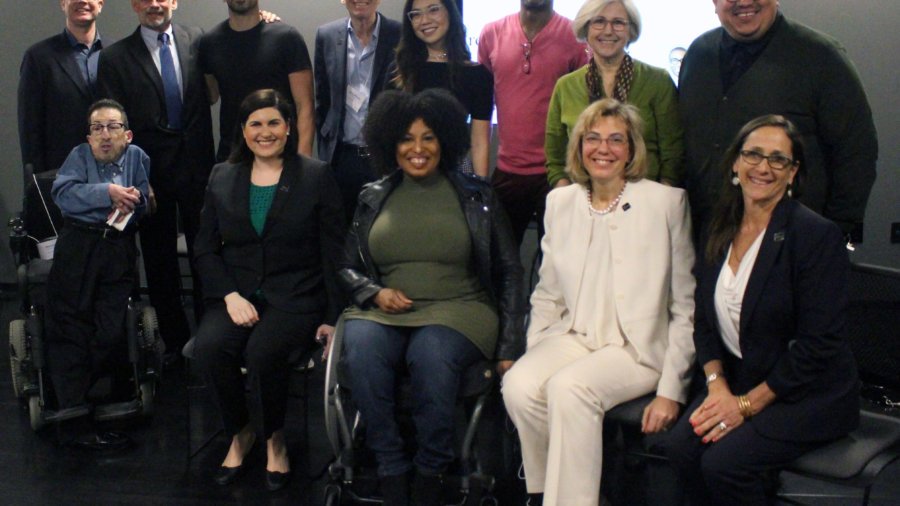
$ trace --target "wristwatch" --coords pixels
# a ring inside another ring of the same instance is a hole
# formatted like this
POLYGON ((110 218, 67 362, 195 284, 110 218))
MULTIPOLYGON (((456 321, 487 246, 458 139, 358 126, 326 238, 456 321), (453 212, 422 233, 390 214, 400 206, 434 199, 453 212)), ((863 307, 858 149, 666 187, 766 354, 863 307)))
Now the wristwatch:
POLYGON ((714 372, 706 376, 706 384, 707 386, 711 383, 715 381, 720 378, 724 378, 724 374, 722 373, 721 373, 714 372))

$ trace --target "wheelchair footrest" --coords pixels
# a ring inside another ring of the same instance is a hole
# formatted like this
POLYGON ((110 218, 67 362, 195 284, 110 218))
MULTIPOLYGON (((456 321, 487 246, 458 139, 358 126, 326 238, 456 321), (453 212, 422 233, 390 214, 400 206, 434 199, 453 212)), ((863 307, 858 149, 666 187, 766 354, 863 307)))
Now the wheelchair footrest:
POLYGON ((59 422, 88 415, 91 411, 89 406, 85 405, 82 405, 55 411, 45 410, 42 417, 45 423, 50 423, 59 422))
POLYGON ((141 407, 141 402, 137 399, 129 401, 102 405, 94 407, 94 419, 97 421, 104 421, 113 420, 136 415, 140 413, 141 407))

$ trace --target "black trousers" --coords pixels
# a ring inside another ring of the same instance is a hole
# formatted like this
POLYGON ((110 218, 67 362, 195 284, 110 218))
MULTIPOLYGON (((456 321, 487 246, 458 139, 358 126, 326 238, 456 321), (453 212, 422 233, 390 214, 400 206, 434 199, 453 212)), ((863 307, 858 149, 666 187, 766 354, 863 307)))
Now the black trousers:
POLYGON ((139 233, 150 303, 157 311, 160 333, 168 352, 179 353, 191 334, 190 328, 182 303, 181 290, 182 286, 177 249, 178 219, 180 213, 191 265, 195 317, 199 320, 202 314, 202 295, 199 277, 193 267, 193 244, 199 225, 200 210, 202 206, 203 192, 191 191, 188 187, 180 191, 167 191, 160 189, 156 192, 157 209, 154 214, 143 219, 139 233))
POLYGON ((351 223, 362 186, 367 183, 375 180, 378 176, 372 167, 367 156, 361 152, 360 147, 339 142, 336 148, 331 164, 334 172, 334 176, 341 192, 344 209, 347 219, 346 223, 351 223))
POLYGON ((72 407, 85 403, 87 394, 96 377, 115 368, 127 365, 127 353, 125 327, 128 298, 135 285, 136 248, 133 234, 103 237, 101 233, 65 225, 61 231, 56 245, 54 259, 48 279, 46 351, 50 375, 60 408, 72 407))
POLYGON ((546 174, 530 175, 518 175, 502 171, 498 168, 493 173, 491 183, 509 218, 517 242, 520 246, 530 220, 536 219, 538 227, 538 244, 544 233, 544 217, 546 197, 550 190, 546 174))
POLYGON ((678 473, 692 506, 718 505, 729 506, 774 504, 772 494, 767 494, 766 473, 779 468, 818 446, 825 443, 785 441, 768 438, 758 433, 750 420, 742 424, 716 443, 704 444, 699 436, 694 433, 689 421, 690 416, 705 400, 705 391, 684 411, 683 415, 669 433, 663 444, 663 449, 678 473))
POLYGON ((251 413, 261 416, 261 426, 267 439, 284 425, 290 371, 289 356, 294 350, 314 347, 316 329, 322 322, 322 315, 317 313, 298 314, 285 312, 269 306, 254 303, 260 316, 259 322, 253 327, 242 327, 234 324, 227 312, 224 302, 208 306, 198 330, 195 347, 195 358, 205 375, 220 408, 226 433, 233 436, 241 431, 251 420, 251 413), (250 410, 245 395, 245 381, 240 369, 243 364, 246 368, 250 394, 250 410))

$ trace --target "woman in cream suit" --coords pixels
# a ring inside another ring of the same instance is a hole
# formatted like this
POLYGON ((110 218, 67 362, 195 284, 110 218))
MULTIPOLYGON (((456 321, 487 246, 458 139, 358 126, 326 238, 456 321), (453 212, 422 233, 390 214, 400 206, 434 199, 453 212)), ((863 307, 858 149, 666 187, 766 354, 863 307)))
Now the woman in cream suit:
POLYGON ((646 169, 646 152, 638 109, 611 99, 603 99, 586 108, 577 122, 568 147, 567 172, 576 184, 553 191, 548 195, 540 281, 531 297, 532 307, 527 352, 504 377, 503 398, 521 439, 527 489, 534 504, 597 505, 599 496, 604 412, 619 404, 656 390, 657 396, 645 410, 641 428, 646 433, 664 430, 676 419, 686 394, 693 357, 692 324, 694 281, 691 271, 694 261, 686 192, 642 179, 646 169))

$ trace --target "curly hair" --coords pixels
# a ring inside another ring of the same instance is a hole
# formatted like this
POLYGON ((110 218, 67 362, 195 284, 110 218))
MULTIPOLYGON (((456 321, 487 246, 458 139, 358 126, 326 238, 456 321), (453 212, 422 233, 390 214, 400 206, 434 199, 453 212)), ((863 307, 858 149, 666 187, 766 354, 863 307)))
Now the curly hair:
MULTIPOLYGON (((412 10, 414 0, 406 0, 403 10, 401 39, 396 49, 396 69, 391 81, 398 89, 413 92, 417 90, 418 78, 428 57, 428 52, 425 44, 416 34, 408 17, 408 13, 412 10)), ((461 67, 471 64, 471 54, 466 43, 466 30, 460 13, 454 0, 437 0, 445 7, 448 17, 449 27, 445 39, 448 69, 451 81, 451 88, 458 89, 457 80, 461 75, 461 67)))
POLYGON ((234 163, 251 163, 255 156, 246 143, 243 137, 243 128, 250 115, 257 110, 268 108, 276 108, 289 127, 289 133, 283 153, 282 158, 287 159, 297 157, 298 141, 299 136, 294 115, 294 105, 279 92, 273 89, 262 89, 250 93, 241 103, 238 110, 238 117, 241 128, 236 129, 231 152, 227 161, 234 163))
POLYGON ((370 107, 364 127, 364 133, 373 165, 383 176, 392 172, 397 168, 396 150, 398 144, 408 132, 411 124, 420 119, 433 131, 438 140, 441 150, 439 169, 444 172, 456 169, 459 162, 468 151, 470 146, 470 138, 466 122, 466 110, 448 90, 434 88, 415 94, 406 91, 392 90, 382 92, 370 107))
POLYGON ((706 262, 714 263, 725 254, 737 233, 744 214, 744 201, 741 187, 733 185, 731 181, 734 174, 734 167, 740 156, 741 151, 749 135, 762 127, 774 127, 781 128, 790 141, 792 155, 797 172, 790 187, 794 197, 800 196, 802 181, 805 175, 805 156, 802 135, 795 125, 782 115, 770 114, 755 118, 743 126, 724 154, 720 168, 722 176, 722 187, 710 224, 709 235, 705 249, 706 262))

